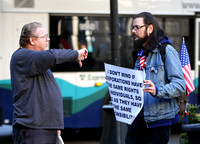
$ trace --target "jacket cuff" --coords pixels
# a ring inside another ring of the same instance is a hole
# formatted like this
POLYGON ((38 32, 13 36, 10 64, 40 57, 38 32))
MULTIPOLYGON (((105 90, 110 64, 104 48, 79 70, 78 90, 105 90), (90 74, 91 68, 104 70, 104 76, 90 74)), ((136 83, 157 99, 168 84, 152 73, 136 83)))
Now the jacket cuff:
POLYGON ((156 94, 152 96, 155 96, 153 97, 157 96, 158 92, 158 90, 157 86, 155 86, 156 90, 156 94))

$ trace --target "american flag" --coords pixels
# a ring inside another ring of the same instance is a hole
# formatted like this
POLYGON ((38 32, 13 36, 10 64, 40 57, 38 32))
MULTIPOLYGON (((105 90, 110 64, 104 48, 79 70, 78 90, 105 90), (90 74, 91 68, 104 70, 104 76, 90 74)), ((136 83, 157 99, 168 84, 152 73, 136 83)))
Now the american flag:
POLYGON ((146 56, 144 56, 140 58, 140 68, 142 71, 145 66, 146 68, 146 56))
POLYGON ((193 91, 195 90, 194 84, 191 76, 191 68, 190 64, 189 55, 184 41, 183 40, 182 46, 179 57, 182 65, 183 73, 185 80, 186 86, 186 90, 188 95, 193 91))
POLYGON ((145 53, 143 52, 145 51, 141 50, 138 52, 138 56, 140 60, 140 70, 143 70, 146 66, 146 56, 142 55, 145 53))

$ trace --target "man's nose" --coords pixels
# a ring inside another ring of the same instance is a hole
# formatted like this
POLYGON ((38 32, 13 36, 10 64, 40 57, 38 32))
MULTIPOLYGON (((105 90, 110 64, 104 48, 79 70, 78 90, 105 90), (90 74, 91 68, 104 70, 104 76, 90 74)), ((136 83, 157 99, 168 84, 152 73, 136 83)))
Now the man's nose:
POLYGON ((132 33, 135 33, 137 31, 134 29, 132 29, 132 33))

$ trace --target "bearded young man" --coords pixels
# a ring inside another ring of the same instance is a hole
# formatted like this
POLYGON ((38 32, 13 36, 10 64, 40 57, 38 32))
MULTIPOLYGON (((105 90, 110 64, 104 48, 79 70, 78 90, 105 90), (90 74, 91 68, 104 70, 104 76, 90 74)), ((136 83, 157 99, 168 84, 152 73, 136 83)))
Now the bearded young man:
POLYGON ((163 30, 160 28, 156 19, 151 13, 143 12, 138 14, 134 17, 133 22, 131 29, 133 34, 134 40, 134 47, 133 58, 136 60, 134 69, 141 70, 145 71, 145 80, 144 82, 145 88, 143 89, 144 93, 144 106, 140 113, 134 121, 128 128, 126 136, 126 144, 167 144, 169 140, 171 134, 172 124, 176 122, 180 119, 178 114, 179 110, 178 106, 175 101, 175 98, 179 96, 185 92, 185 82, 179 57, 178 52, 171 46, 172 42, 166 35, 165 37, 163 30), (160 51, 159 46, 164 43, 169 43, 166 47, 166 53, 164 57, 165 61, 163 63, 160 51))

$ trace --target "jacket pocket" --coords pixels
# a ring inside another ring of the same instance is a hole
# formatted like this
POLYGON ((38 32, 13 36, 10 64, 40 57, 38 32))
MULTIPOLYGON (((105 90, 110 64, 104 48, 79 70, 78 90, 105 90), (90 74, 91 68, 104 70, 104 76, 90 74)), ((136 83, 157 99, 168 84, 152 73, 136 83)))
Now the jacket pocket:
POLYGON ((165 77, 164 66, 160 66, 162 65, 158 66, 153 66, 149 68, 149 78, 154 84, 155 85, 160 85, 164 84, 165 77))

